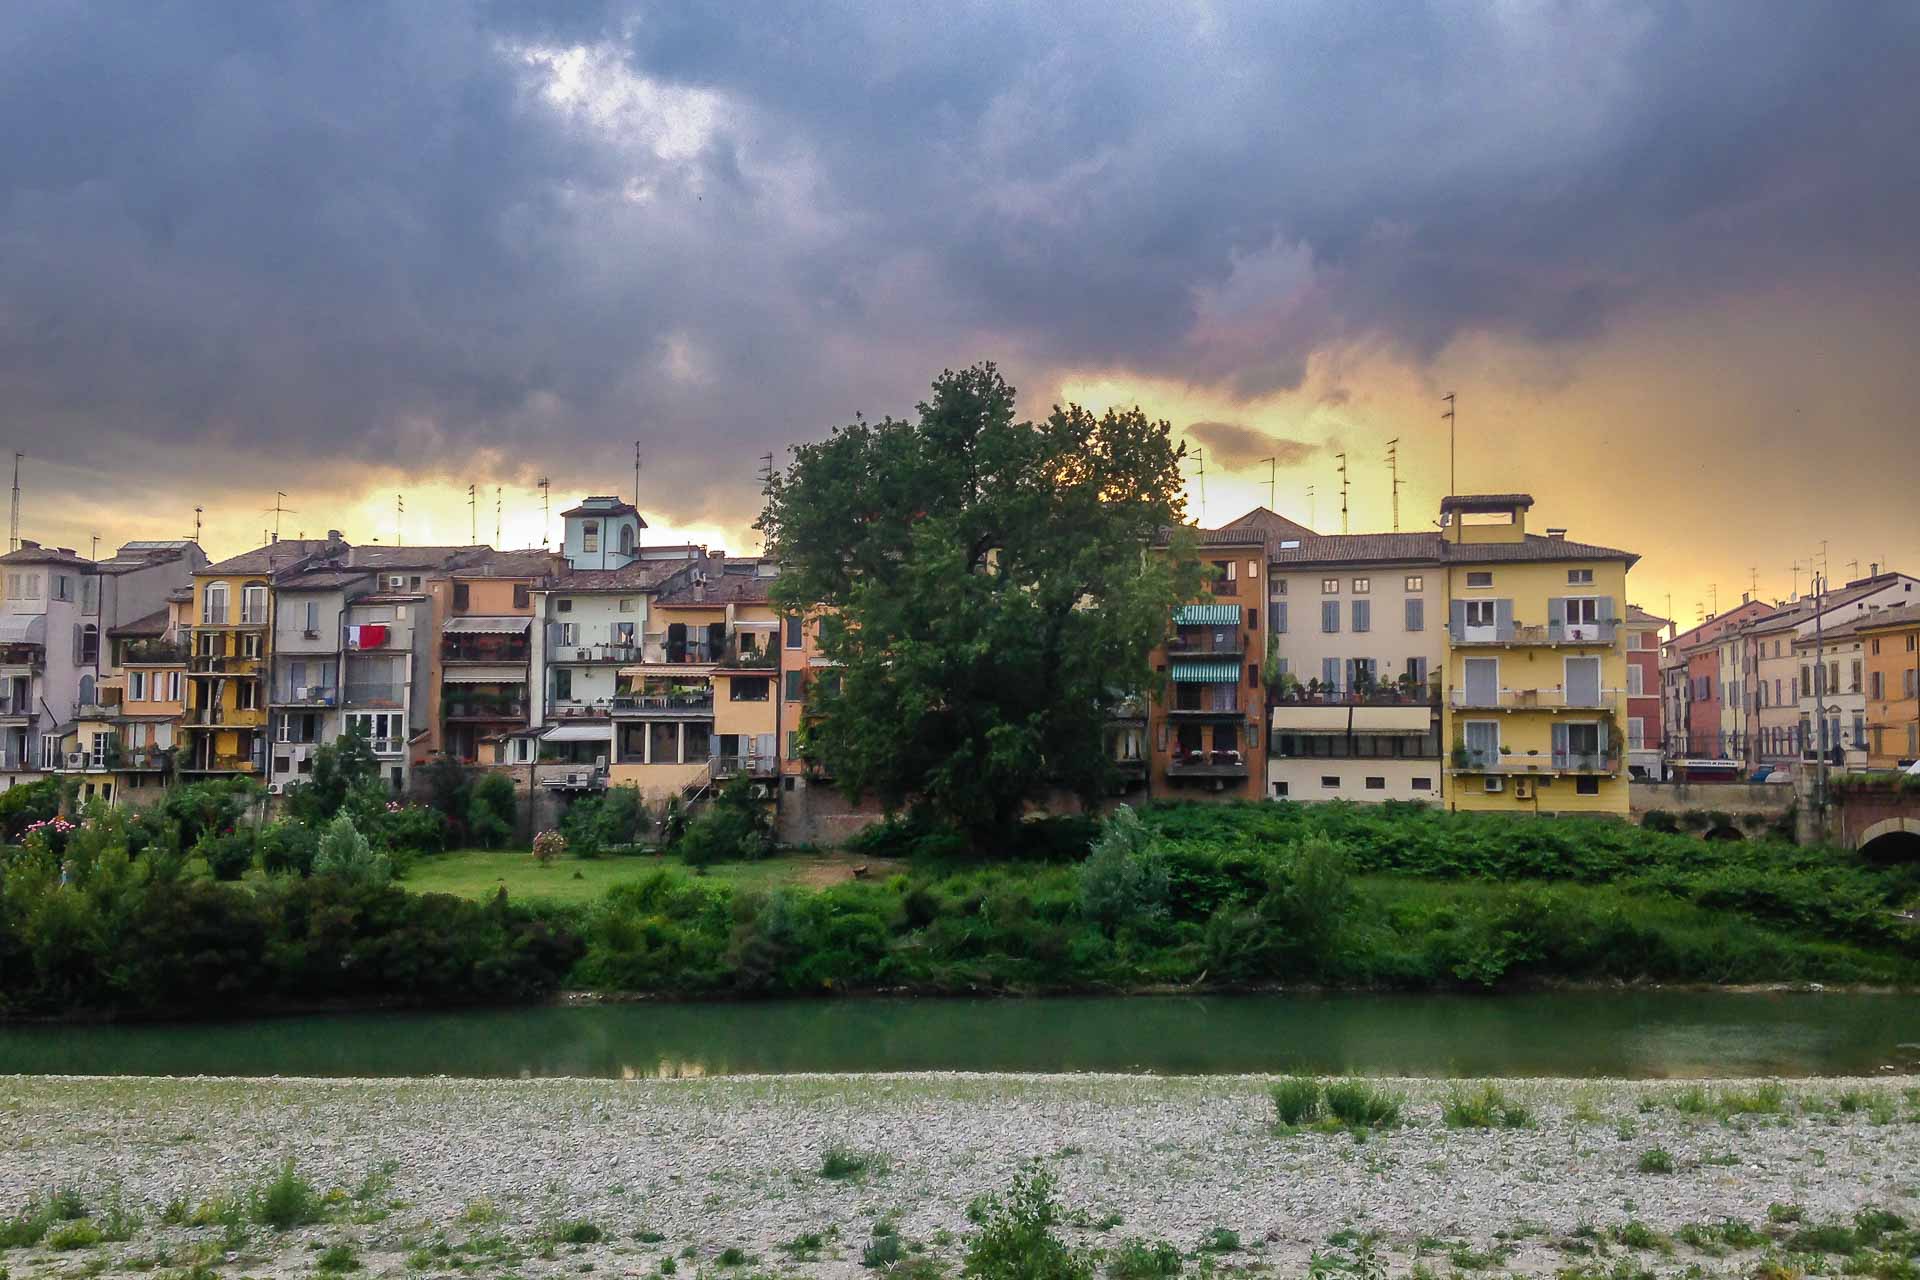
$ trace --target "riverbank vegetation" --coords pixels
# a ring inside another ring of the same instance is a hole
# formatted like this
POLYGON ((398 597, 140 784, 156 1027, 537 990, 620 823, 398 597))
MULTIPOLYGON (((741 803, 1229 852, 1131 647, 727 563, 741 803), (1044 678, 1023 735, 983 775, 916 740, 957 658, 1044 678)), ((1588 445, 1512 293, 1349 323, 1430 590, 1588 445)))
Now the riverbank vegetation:
POLYGON ((42 825, 6 856, 0 884, 0 1008, 15 1016, 118 1011, 188 1013, 337 1002, 516 1001, 565 988, 678 996, 754 996, 897 990, 933 993, 1255 988, 1289 983, 1399 990, 1492 990, 1556 981, 1911 984, 1920 981, 1914 926, 1895 910, 1913 898, 1918 872, 1777 841, 1707 842, 1601 820, 1519 821, 1402 806, 1172 805, 1027 824, 1011 857, 981 863, 939 829, 904 821, 869 832, 854 853, 884 872, 821 886, 793 878, 820 855, 724 864, 709 874, 642 853, 539 866, 527 853, 484 856, 523 860, 511 888, 489 862, 417 853, 405 833, 425 825, 404 806, 342 807, 311 839, 288 840, 288 823, 249 832, 220 793, 186 787, 164 826, 102 810, 63 831, 42 825), (528 880, 594 890, 546 897, 522 890, 528 880))

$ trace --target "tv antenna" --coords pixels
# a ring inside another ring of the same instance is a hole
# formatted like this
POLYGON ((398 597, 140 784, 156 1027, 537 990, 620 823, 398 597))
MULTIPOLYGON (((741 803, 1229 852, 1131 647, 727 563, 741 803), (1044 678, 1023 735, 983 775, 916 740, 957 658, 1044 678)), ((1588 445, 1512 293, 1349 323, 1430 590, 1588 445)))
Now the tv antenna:
POLYGON ((276 491, 276 503, 271 507, 263 510, 263 514, 275 514, 275 520, 272 532, 272 540, 277 543, 280 537, 281 517, 285 514, 297 514, 296 510, 284 508, 284 500, 287 495, 284 491, 276 491))
POLYGON ((97 532, 91 534, 90 559, 97 560, 97 553, 100 540, 100 536, 97 532))
POLYGON ((548 477, 542 476, 536 482, 537 487, 541 490, 543 511, 541 547, 546 550, 549 542, 550 510, 550 482, 548 477))
POLYGON ((1403 482, 1399 481, 1397 475, 1397 449, 1398 437, 1388 440, 1386 459, 1389 465, 1391 480, 1392 514, 1393 530, 1397 533, 1400 529, 1398 510, 1398 494, 1403 482))
POLYGON ((1197 468, 1198 491, 1201 510, 1201 517, 1200 522, 1203 527, 1206 520, 1206 502, 1204 456, 1204 448, 1196 448, 1194 452, 1197 468))
POLYGON ((396 523, 395 546, 403 545, 402 535, 404 516, 404 496, 396 493, 396 523))
POLYGON ((641 442, 637 440, 634 443, 634 483, 633 498, 634 504, 637 508, 640 491, 640 478, 642 462, 641 457, 641 442))
POLYGON ((204 507, 197 505, 193 508, 194 518, 194 527, 192 539, 197 545, 200 541, 201 535, 204 507))
POLYGON ((494 541, 496 549, 500 549, 500 545, 502 541, 502 513, 503 503, 502 490, 501 486, 496 486, 496 505, 495 536, 494 541))
POLYGON ((1269 466, 1269 498, 1267 506, 1269 510, 1274 510, 1276 502, 1275 492, 1277 457, 1270 457, 1262 460, 1269 466))
POLYGON ((477 545, 477 486, 470 481, 467 491, 470 509, 470 540, 469 545, 477 545))
POLYGON ((1795 599, 1799 598, 1799 576, 1803 567, 1800 561, 1796 560, 1791 565, 1793 593, 1795 599))
POLYGON ((9 552, 19 549, 19 531, 21 500, 20 477, 20 465, 24 455, 17 451, 14 455, 14 469, 12 490, 9 544, 9 552))
POLYGON ((1316 486, 1309 483, 1306 492, 1309 500, 1310 512, 1309 527, 1313 529, 1317 522, 1317 509, 1316 486))
POLYGON ((1456 393, 1448 393, 1442 398, 1450 407, 1440 416, 1449 422, 1449 496, 1457 496, 1456 435, 1456 393))
POLYGON ((1855 558, 1846 562, 1849 570, 1849 580, 1856 579, 1859 575, 1858 571, 1860 562, 1855 558))
POLYGON ((1337 469, 1340 475, 1341 491, 1341 528, 1343 536, 1348 533, 1348 493, 1349 489, 1348 472, 1345 452, 1335 454, 1339 462, 1337 469))

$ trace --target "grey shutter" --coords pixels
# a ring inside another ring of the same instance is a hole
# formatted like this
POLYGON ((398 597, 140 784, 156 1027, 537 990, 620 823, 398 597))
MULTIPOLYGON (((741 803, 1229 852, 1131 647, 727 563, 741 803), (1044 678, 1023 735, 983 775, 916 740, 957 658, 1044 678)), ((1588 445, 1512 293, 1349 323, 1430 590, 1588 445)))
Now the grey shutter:
POLYGON ((1552 727, 1552 750, 1555 766, 1561 766, 1565 764, 1570 753, 1570 733, 1568 724, 1555 722, 1552 727))
POLYGON ((1494 600, 1495 610, 1496 639, 1502 642, 1512 641, 1514 631, 1513 616, 1513 602, 1511 598, 1503 598, 1494 600))
POLYGON ((1340 629, 1339 620, 1339 601, 1327 601, 1322 603, 1322 632, 1330 634, 1338 633, 1340 629))
POLYGON ((1288 604, 1284 601, 1277 601, 1272 603, 1270 611, 1270 627, 1276 632, 1285 633, 1288 628, 1288 604))
POLYGON ((556 654, 562 643, 562 624, 558 622, 548 622, 547 627, 547 644, 550 658, 556 654))
POLYGON ((1458 644, 1464 637, 1466 613, 1466 602, 1462 600, 1452 600, 1450 604, 1450 629, 1452 640, 1458 644))
POLYGON ((1322 671, 1322 683, 1326 688, 1337 690, 1339 684, 1340 662, 1338 658, 1327 657, 1323 658, 1322 671))
POLYGON ((1417 598, 1410 598, 1405 601, 1405 629, 1410 632, 1420 631, 1424 629, 1424 601, 1417 598))
POLYGON ((82 654, 82 630, 80 624, 74 623, 72 631, 73 663, 78 666, 83 661, 82 654))
POLYGON ((1615 618, 1613 597, 1603 596, 1598 598, 1598 621, 1604 624, 1615 618))
POLYGON ((1557 639, 1563 636, 1566 620, 1566 600, 1561 597, 1550 597, 1547 601, 1547 620, 1549 639, 1557 639))
POLYGON ((1356 600, 1352 602, 1352 629, 1355 633, 1370 631, 1370 601, 1356 600))

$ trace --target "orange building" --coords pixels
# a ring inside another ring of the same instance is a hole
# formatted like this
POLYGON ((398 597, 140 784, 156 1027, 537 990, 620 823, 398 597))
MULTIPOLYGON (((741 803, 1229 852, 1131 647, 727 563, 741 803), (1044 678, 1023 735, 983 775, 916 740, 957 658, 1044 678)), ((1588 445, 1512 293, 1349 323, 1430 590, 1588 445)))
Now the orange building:
POLYGON ((1920 605, 1905 605, 1866 616, 1856 626, 1865 645, 1866 709, 1869 769, 1896 769, 1920 757, 1920 605))
MULTIPOLYGON (((1266 699, 1260 666, 1265 645, 1260 615, 1265 593, 1264 573, 1268 558, 1266 538, 1258 529, 1231 527, 1199 532, 1198 556, 1211 575, 1202 598, 1173 609, 1168 640, 1151 656, 1154 669, 1166 682, 1147 706, 1148 786, 1151 795, 1190 799, 1256 800, 1264 794, 1267 771, 1265 743, 1266 699)), ((1108 737, 1122 744, 1121 761, 1128 738, 1124 731, 1108 737)))

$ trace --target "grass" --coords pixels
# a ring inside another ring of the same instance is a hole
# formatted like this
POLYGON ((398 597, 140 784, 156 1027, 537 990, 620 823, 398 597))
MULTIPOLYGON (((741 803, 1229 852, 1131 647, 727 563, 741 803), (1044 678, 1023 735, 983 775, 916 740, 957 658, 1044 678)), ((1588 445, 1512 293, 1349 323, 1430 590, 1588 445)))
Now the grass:
POLYGON ((1458 1085, 1451 1088, 1442 1108, 1442 1119, 1449 1128, 1503 1129, 1533 1128, 1534 1116, 1527 1107, 1509 1099, 1497 1085, 1488 1081, 1475 1090, 1463 1091, 1458 1085))
POLYGON ((583 1245, 598 1243, 605 1237, 602 1229, 590 1220, 583 1219, 560 1220, 549 1225, 543 1233, 547 1241, 552 1244, 583 1245))
POLYGON ((820 1177, 835 1181, 857 1180, 864 1179, 870 1173, 877 1174, 885 1171, 887 1164, 886 1157, 874 1153, 862 1152, 835 1146, 825 1152, 818 1173, 820 1177))
POLYGON ((1164 1240, 1149 1242, 1135 1239, 1126 1241, 1108 1254, 1107 1274, 1115 1280, 1168 1280, 1181 1274, 1182 1256, 1178 1247, 1164 1240))
POLYGON ((281 1167, 273 1179, 250 1194, 248 1202, 248 1214, 254 1223, 281 1231, 322 1221, 325 1217, 324 1201, 311 1185, 298 1175, 293 1161, 289 1159, 281 1167))
POLYGON ((1309 1123, 1320 1117, 1323 1101, 1323 1085, 1318 1079, 1308 1076, 1289 1076, 1273 1084, 1270 1089, 1279 1123, 1290 1126, 1296 1126, 1309 1123))
POLYGON ((1639 1173, 1663 1175, 1673 1173, 1675 1166, 1671 1154, 1662 1148, 1654 1147, 1646 1150, 1640 1156, 1636 1166, 1639 1173))
POLYGON ((316 1269, 324 1273, 339 1274, 360 1270, 361 1264, 355 1252, 348 1244, 337 1243, 320 1252, 315 1263, 316 1269))
MULTIPOLYGON (((615 855, 586 859, 568 855, 543 868, 526 850, 488 850, 467 849, 419 858, 401 885, 415 893, 443 893, 474 900, 492 899, 504 884, 512 901, 582 904, 598 900, 608 889, 666 867, 693 874, 678 858, 668 855, 615 855)), ((706 874, 747 888, 771 888, 789 884, 817 885, 851 878, 851 868, 876 860, 837 853, 799 853, 750 862, 722 863, 708 867, 706 874)))
POLYGON ((1326 1108, 1332 1118, 1348 1128, 1359 1131, 1390 1128, 1400 1124, 1404 1100, 1401 1096, 1382 1089, 1364 1080, 1348 1079, 1331 1082, 1326 1086, 1324 1095, 1326 1108))
POLYGON ((47 1247, 58 1252, 90 1248, 101 1243, 105 1238, 101 1230, 88 1219, 65 1222, 49 1234, 46 1240, 47 1247))

